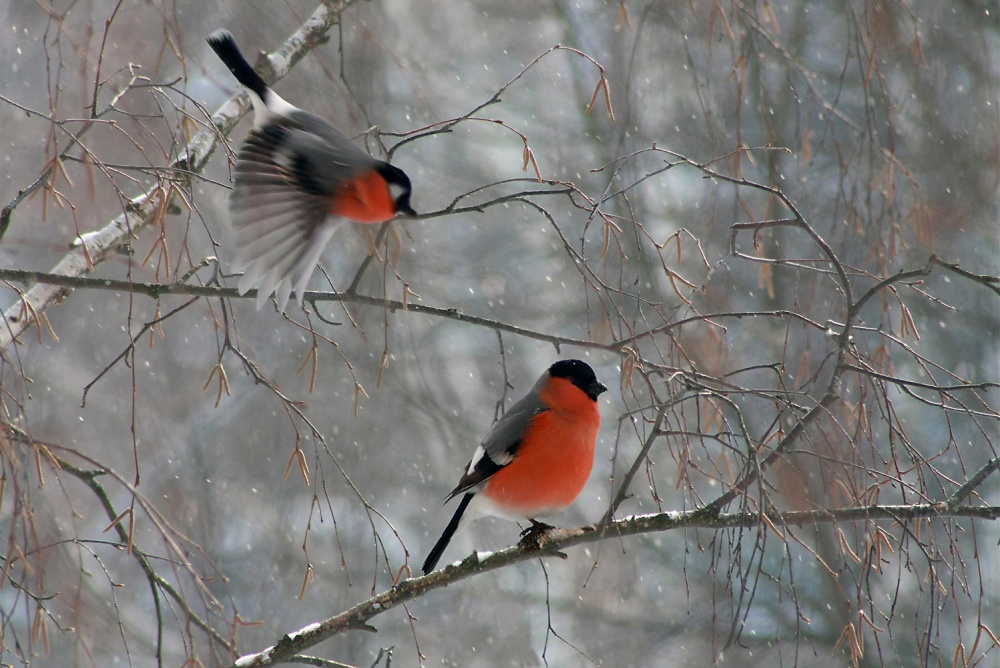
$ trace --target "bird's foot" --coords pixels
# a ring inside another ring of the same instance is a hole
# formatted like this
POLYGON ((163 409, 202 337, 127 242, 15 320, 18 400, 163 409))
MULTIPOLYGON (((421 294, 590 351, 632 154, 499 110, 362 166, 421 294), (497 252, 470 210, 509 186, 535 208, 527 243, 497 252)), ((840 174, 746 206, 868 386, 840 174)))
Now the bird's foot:
POLYGON ((529 518, 530 526, 521 531, 520 536, 522 538, 522 542, 529 537, 537 537, 554 528, 554 526, 529 518))
POLYGON ((566 560, 567 555, 551 548, 545 548, 546 538, 547 533, 555 528, 551 525, 528 518, 531 525, 522 531, 520 535, 521 539, 518 544, 534 551, 544 551, 552 556, 557 556, 566 560))

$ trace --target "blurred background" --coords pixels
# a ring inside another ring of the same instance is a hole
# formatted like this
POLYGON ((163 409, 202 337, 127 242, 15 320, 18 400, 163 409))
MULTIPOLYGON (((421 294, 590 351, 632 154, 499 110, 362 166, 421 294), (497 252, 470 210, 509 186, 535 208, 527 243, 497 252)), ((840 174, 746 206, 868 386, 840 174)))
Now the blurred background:
MULTIPOLYGON (((771 448, 822 395, 834 370, 837 332, 847 316, 842 287, 814 238, 790 226, 733 232, 732 224, 793 217, 775 193, 784 193, 849 272, 855 300, 886 276, 925 267, 932 253, 975 274, 998 275, 998 7, 989 2, 545 2, 349 2, 328 37, 274 87, 285 99, 332 121, 376 155, 406 139, 390 156, 414 181, 413 207, 427 218, 397 221, 376 247, 373 231, 345 225, 322 258, 331 288, 439 307, 488 321, 324 300, 310 317, 291 306, 288 319, 247 299, 201 298, 148 329, 191 297, 79 288, 4 351, 0 373, 5 427, 0 504, 4 583, 0 584, 0 665, 222 665, 251 652, 388 588, 404 564, 415 572, 455 509, 441 504, 495 418, 557 358, 584 358, 611 390, 599 400, 603 421, 592 478, 574 506, 549 521, 566 527, 599 521, 648 438, 654 441, 615 516, 696 508, 720 495, 747 467, 747 440, 771 448), (109 523, 130 508, 134 547, 177 596, 153 586, 109 523), (767 189, 712 178, 680 156, 730 179, 746 179, 767 189)), ((1000 628, 995 523, 947 520, 912 524, 866 523, 793 529, 785 542, 754 530, 674 531, 574 548, 566 561, 527 562, 438 590, 373 620, 379 633, 347 633, 309 652, 355 666, 396 665, 495 666, 948 665, 958 650, 980 659, 991 644, 979 627, 1000 628)), ((203 41, 211 30, 228 26, 249 57, 279 47, 316 10, 316 1, 59 0, 1 4, 0 203, 9 204, 65 152, 45 186, 17 206, 0 241, 0 268, 48 271, 78 235, 101 228, 124 210, 123 198, 175 185, 173 208, 92 273, 94 277, 169 283, 216 255, 225 286, 235 286, 228 206, 232 155, 220 146, 202 175, 162 170, 239 86, 203 41)), ((763 494, 781 510, 942 501, 999 453, 996 393, 935 390, 998 379, 998 296, 986 283, 938 268, 881 291, 858 312, 851 364, 877 374, 847 373, 841 401, 795 445, 768 480, 728 509, 754 509, 763 494), (892 384, 885 376, 913 379, 923 386, 892 384)), ((441 563, 516 543, 517 524, 484 518, 457 535, 441 563)), ((6 311, 26 286, 7 279, 0 296, 6 311)), ((978 490, 985 502, 998 502, 995 474, 978 490)), ((234 150, 251 126, 247 118, 229 136, 234 150)), ((211 281, 212 263, 184 281, 211 281)))

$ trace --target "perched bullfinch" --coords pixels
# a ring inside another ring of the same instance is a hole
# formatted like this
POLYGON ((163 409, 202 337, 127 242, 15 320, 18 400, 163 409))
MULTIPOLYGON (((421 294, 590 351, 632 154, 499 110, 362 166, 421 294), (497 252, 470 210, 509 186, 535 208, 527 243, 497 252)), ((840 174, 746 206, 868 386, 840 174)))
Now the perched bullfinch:
POLYGON ((494 426, 478 447, 458 484, 447 497, 445 503, 458 495, 464 494, 454 515, 421 568, 425 575, 434 569, 455 532, 466 522, 484 514, 517 520, 530 520, 562 510, 573 502, 587 482, 593 465, 595 444, 600 424, 597 397, 608 389, 598 381, 591 367, 580 360, 562 360, 553 364, 541 376, 527 395, 515 403, 494 426))
POLYGON ((399 214, 416 215, 410 205, 411 181, 401 169, 368 155, 330 123, 285 101, 268 87, 243 56, 230 32, 220 29, 206 38, 209 45, 248 91, 254 110, 254 127, 238 152, 230 208, 239 254, 238 262, 245 270, 237 288, 242 295, 257 283, 259 309, 273 292, 280 311, 284 311, 290 292, 295 291, 299 303, 323 250, 341 221, 349 220, 361 223, 382 223, 399 214))

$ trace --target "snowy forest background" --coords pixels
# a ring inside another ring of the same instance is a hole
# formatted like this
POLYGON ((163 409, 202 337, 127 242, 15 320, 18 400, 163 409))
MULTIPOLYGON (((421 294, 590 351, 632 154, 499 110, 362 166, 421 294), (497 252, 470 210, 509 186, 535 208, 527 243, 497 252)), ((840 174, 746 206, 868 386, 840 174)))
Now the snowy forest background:
POLYGON ((0 665, 217 666, 287 661, 323 666, 989 665, 996 662, 998 628, 1000 233, 998 199, 1000 25, 996 3, 881 0, 757 2, 390 0, 325 5, 314 1, 18 0, 1 4, 0 178, 0 350, 0 665), (235 294, 227 205, 234 148, 250 129, 240 88, 203 41, 217 27, 231 28, 247 55, 282 50, 271 62, 281 96, 327 119, 411 176, 418 219, 340 230, 325 255, 315 298, 284 317, 235 294), (594 473, 576 504, 552 520, 565 560, 519 548, 515 523, 482 519, 455 537, 445 563, 490 550, 491 556, 425 578, 411 579, 453 511, 441 502, 493 420, 556 358, 584 358, 607 385, 594 473))

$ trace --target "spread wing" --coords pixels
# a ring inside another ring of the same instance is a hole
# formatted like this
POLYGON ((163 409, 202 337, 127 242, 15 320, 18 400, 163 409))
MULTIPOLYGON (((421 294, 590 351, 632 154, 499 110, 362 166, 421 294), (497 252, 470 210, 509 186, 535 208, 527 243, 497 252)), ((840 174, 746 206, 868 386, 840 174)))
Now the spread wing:
POLYGON ((339 221, 328 218, 329 205, 338 185, 361 169, 366 169, 373 161, 330 124, 306 112, 298 111, 253 131, 240 149, 235 172, 235 185, 231 200, 231 215, 239 251, 238 265, 246 270, 238 286, 241 295, 259 283, 258 308, 274 291, 282 311, 293 288, 300 298, 317 263, 339 221))

